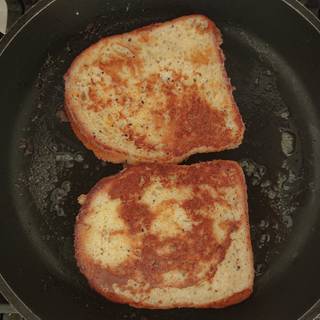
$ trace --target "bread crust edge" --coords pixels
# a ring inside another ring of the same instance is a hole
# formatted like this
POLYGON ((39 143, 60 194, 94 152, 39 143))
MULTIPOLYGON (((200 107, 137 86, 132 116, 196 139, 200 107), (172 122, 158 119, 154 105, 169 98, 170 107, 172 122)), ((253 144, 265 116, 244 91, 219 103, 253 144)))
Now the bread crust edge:
POLYGON ((208 23, 208 26, 214 34, 219 54, 220 63, 224 66, 223 71, 223 76, 228 87, 228 90, 232 99, 232 106, 236 125, 238 129, 237 134, 234 139, 235 143, 226 147, 222 148, 218 150, 212 147, 203 146, 191 149, 190 151, 180 156, 164 158, 145 158, 137 156, 131 156, 127 152, 119 150, 99 142, 99 141, 92 136, 85 126, 76 116, 72 111, 71 98, 65 89, 65 103, 64 108, 73 130, 78 139, 90 150, 94 153, 97 158, 114 163, 121 163, 126 162, 134 164, 135 163, 147 162, 170 163, 178 163, 192 155, 197 153, 216 152, 237 148, 242 142, 245 130, 245 126, 238 107, 232 94, 233 88, 229 79, 224 65, 225 57, 221 47, 222 42, 223 42, 221 33, 214 22, 204 15, 197 14, 183 16, 161 23, 154 23, 122 34, 118 34, 102 38, 97 42, 93 44, 79 54, 74 60, 64 76, 66 82, 73 67, 88 51, 93 49, 99 45, 107 39, 121 37, 129 33, 132 34, 147 30, 151 30, 160 25, 164 25, 187 19, 191 17, 200 17, 206 19, 208 23))
MULTIPOLYGON (((90 280, 86 277, 90 287, 104 297, 112 302, 129 305, 136 308, 157 309, 190 308, 224 308, 242 302, 250 297, 253 292, 254 276, 254 261, 250 231, 247 194, 247 188, 243 171, 238 162, 230 160, 214 160, 208 162, 214 164, 222 162, 232 163, 237 168, 239 175, 242 190, 244 191, 242 200, 245 210, 244 215, 247 238, 246 236, 246 245, 250 255, 250 265, 252 268, 250 272, 252 280, 250 286, 223 299, 203 304, 174 304, 162 306, 152 304, 148 304, 141 302, 137 303, 121 295, 108 291, 103 290, 97 286, 90 280)), ((79 238, 76 230, 78 225, 89 206, 89 204, 93 196, 97 191, 101 190, 106 182, 120 175, 124 174, 127 168, 125 168, 115 175, 103 178, 91 189, 85 197, 84 202, 76 219, 78 221, 75 225, 75 239, 74 244, 76 261, 81 273, 84 273, 79 262, 82 253, 78 246, 79 238)), ((205 161, 200 164, 206 163, 205 161)))

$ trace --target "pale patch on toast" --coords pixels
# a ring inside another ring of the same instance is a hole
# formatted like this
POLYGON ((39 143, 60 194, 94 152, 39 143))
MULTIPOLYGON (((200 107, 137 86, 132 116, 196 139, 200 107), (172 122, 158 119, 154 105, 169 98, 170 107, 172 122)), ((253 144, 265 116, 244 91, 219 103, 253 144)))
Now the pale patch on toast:
POLYGON ((187 166, 175 165, 146 164, 129 167, 118 174, 101 180, 87 195, 77 218, 75 230, 75 248, 78 265, 92 287, 109 299, 142 308, 207 307, 223 307, 245 300, 252 292, 254 273, 248 216, 246 186, 242 169, 236 162, 219 160, 187 166))
POLYGON ((65 76, 65 108, 73 129, 80 140, 101 159, 113 162, 158 162, 167 163, 180 161, 192 154, 200 152, 220 151, 237 147, 243 141, 244 125, 232 94, 232 87, 225 71, 223 54, 220 48, 222 41, 220 32, 213 22, 201 15, 190 15, 166 22, 152 25, 123 34, 104 38, 81 53, 74 61, 65 76))

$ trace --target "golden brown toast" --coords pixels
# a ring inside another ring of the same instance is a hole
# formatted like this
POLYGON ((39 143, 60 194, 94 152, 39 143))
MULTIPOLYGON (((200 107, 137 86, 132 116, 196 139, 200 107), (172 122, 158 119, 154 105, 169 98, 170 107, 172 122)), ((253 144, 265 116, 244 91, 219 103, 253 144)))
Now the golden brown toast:
POLYGON ((224 56, 220 46, 222 42, 220 31, 211 20, 201 15, 192 15, 178 18, 174 20, 152 25, 127 33, 104 38, 83 51, 74 61, 65 76, 65 109, 74 131, 87 148, 92 150, 98 158, 117 163, 126 161, 130 163, 144 162, 177 163, 194 153, 218 151, 235 148, 241 143, 244 131, 244 125, 232 94, 232 88, 224 67, 224 56))
POLYGON ((249 297, 252 291, 254 274, 248 215, 246 186, 242 169, 236 162, 219 160, 189 166, 170 164, 145 164, 129 167, 116 175, 102 179, 96 185, 87 195, 79 197, 82 206, 76 222, 75 231, 75 249, 78 266, 93 288, 108 299, 141 308, 210 307, 219 308, 240 302, 249 297))

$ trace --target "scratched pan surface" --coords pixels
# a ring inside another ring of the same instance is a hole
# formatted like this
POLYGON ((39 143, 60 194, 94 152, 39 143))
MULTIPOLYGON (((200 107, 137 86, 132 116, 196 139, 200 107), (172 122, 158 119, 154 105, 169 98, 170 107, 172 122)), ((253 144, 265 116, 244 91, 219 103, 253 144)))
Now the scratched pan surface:
POLYGON ((313 319, 320 310, 315 304, 320 297, 320 94, 320 46, 319 23, 295 2, 267 1, 258 4, 254 1, 113 1, 42 1, 0 42, 0 100, 2 114, 0 128, 1 149, 0 236, 0 288, 15 307, 28 319, 171 319, 245 319, 313 319), (77 196, 88 191, 100 178, 120 172, 122 166, 98 161, 75 137, 63 112, 63 75, 71 62, 79 52, 103 36, 124 32, 144 25, 191 13, 202 13, 213 19, 221 30, 224 38, 223 49, 227 58, 226 67, 236 89, 234 93, 246 125, 245 141, 238 149, 217 154, 196 155, 184 162, 190 163, 221 158, 237 160, 241 163, 247 178, 252 239, 254 250, 256 275, 254 294, 247 302, 222 310, 198 310, 186 309, 162 311, 140 310, 107 301, 91 290, 77 269, 73 253, 73 228, 78 209, 77 196), (306 17, 298 14, 294 8, 302 12, 306 17), (32 15, 37 15, 27 23, 32 15))

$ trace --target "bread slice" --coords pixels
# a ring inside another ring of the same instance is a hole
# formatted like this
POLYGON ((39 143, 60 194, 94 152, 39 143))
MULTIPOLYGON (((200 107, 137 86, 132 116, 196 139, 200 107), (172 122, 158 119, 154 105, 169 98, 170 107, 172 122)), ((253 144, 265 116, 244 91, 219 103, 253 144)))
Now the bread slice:
POLYGON ((221 34, 213 22, 201 15, 192 15, 178 18, 168 22, 151 25, 128 33, 107 37, 94 44, 79 55, 74 61, 65 76, 65 108, 73 129, 79 139, 101 159, 117 163, 126 161, 130 163, 145 162, 178 163, 193 153, 219 151, 236 147, 243 141, 244 125, 232 94, 232 87, 225 71, 223 54, 220 48, 222 41, 221 34))
POLYGON ((171 164, 145 164, 129 167, 117 175, 101 179, 88 195, 79 197, 82 206, 75 225, 75 254, 79 268, 94 289, 110 300, 142 308, 208 307, 219 308, 238 303, 250 296, 253 286, 254 270, 248 216, 246 186, 242 169, 236 162, 219 160, 187 166, 171 164))

